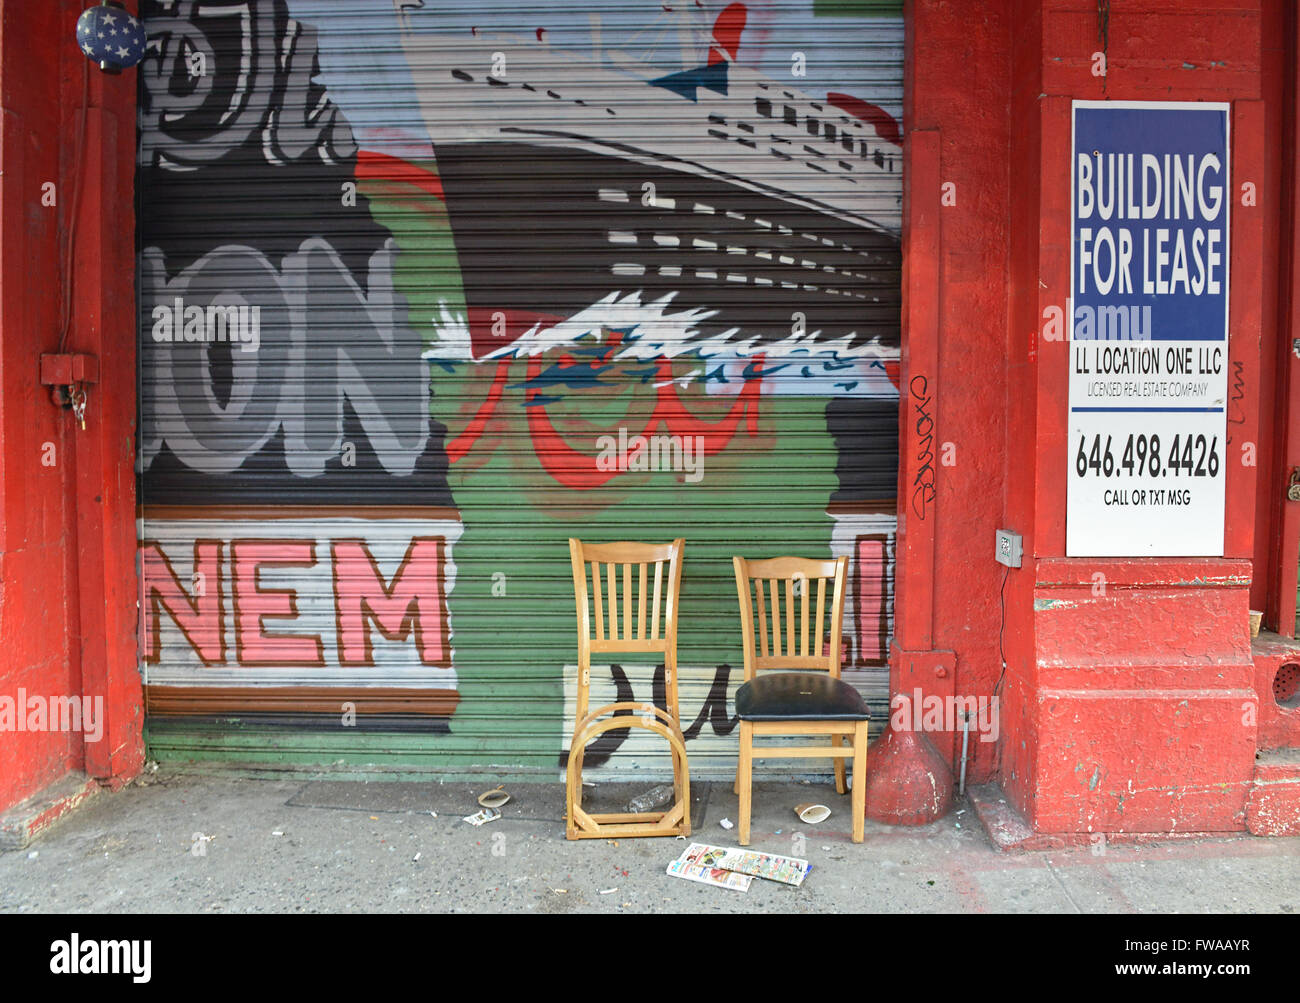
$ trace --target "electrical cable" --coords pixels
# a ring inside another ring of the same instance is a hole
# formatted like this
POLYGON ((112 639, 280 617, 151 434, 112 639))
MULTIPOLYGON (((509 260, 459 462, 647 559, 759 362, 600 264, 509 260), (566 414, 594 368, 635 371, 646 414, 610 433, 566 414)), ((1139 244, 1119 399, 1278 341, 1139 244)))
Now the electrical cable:
POLYGON ((1006 661, 1004 647, 1005 615, 1005 588, 1011 568, 1007 567, 1004 574, 1000 590, 1000 623, 998 641, 1001 666, 1000 674, 993 690, 993 695, 998 696, 1006 670, 1006 661))
POLYGON ((1109 36, 1110 0, 1098 0, 1098 38, 1102 53, 1103 61, 1103 71, 1101 75, 1102 93, 1106 95, 1109 65, 1109 36))
POLYGON ((81 178, 85 145, 86 122, 88 115, 89 91, 89 61, 82 58, 83 81, 80 117, 73 172, 73 199, 71 213, 68 222, 64 258, 64 280, 60 339, 58 343, 58 354, 63 354, 67 341, 71 324, 73 278, 72 273, 77 221, 83 187, 81 178))

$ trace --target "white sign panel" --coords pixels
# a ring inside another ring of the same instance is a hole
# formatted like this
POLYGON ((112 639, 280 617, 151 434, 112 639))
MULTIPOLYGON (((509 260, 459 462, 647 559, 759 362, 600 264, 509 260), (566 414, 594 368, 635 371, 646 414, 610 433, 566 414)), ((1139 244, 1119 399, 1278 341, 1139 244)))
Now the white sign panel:
POLYGON ((1073 104, 1071 301, 1069 307, 1070 357, 1066 550, 1067 556, 1223 556, 1224 536, 1230 232, 1229 105, 1206 103, 1080 101, 1073 104))

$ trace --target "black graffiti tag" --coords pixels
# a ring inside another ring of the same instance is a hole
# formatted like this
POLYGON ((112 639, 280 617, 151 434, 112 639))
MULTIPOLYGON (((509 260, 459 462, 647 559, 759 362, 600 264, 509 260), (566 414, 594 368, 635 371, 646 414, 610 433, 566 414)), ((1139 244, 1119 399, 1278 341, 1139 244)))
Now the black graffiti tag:
MULTIPOLYGON (((683 738, 689 741, 699 736, 707 721, 715 735, 724 736, 731 734, 739 720, 738 716, 727 714, 727 693, 731 666, 725 663, 717 666, 714 679, 699 712, 691 724, 683 729, 683 738)), ((585 768, 605 765, 626 740, 630 729, 616 728, 603 733, 585 749, 583 760, 585 768)), ((610 665, 610 671, 616 690, 616 702, 631 702, 636 700, 633 689, 621 665, 610 665)), ((652 703, 663 711, 667 709, 665 673, 663 664, 656 667, 652 681, 652 703)), ((560 766, 567 766, 568 750, 559 755, 560 766)), ((633 716, 632 710, 613 711, 613 716, 633 716)))
MULTIPOLYGON (((1227 425, 1245 425, 1246 417, 1243 403, 1245 396, 1244 363, 1233 360, 1233 385, 1230 400, 1227 421, 1227 425)), ((1230 428, 1226 443, 1231 444, 1233 440, 1230 428)))
POLYGON ((928 508, 935 497, 936 470, 934 464, 933 438, 934 420, 930 412, 932 398, 928 393, 928 381, 924 375, 917 375, 910 380, 909 388, 915 411, 914 428, 916 439, 915 452, 916 470, 913 480, 913 488, 911 500, 913 511, 921 521, 926 519, 928 508))
MULTIPOLYGON (((724 663, 717 667, 714 679, 700 711, 692 723, 682 731, 685 740, 695 739, 701 732, 706 721, 710 724, 715 735, 726 736, 734 730, 739 720, 738 716, 728 716, 727 711, 727 691, 731 665, 724 663)), ((664 670, 662 665, 655 670, 652 691, 654 703, 662 709, 666 709, 666 690, 664 670)))
MULTIPOLYGON (((592 768, 606 764, 614 752, 622 745, 628 734, 628 729, 621 728, 609 730, 597 736, 596 740, 586 746, 582 757, 584 767, 592 768)), ((621 665, 613 664, 609 668, 616 688, 616 698, 614 702, 634 702, 635 696, 632 687, 621 665)), ((563 767, 567 767, 569 752, 566 750, 559 755, 559 764, 563 767)), ((633 716, 632 710, 621 710, 613 712, 612 717, 626 716, 633 716)))

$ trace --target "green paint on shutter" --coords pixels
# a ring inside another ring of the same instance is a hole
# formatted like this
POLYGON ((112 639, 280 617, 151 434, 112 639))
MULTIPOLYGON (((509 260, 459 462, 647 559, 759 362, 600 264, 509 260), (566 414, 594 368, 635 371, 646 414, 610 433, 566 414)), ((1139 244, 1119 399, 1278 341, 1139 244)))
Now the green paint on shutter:
POLYGON ((814 0, 814 16, 821 17, 872 16, 901 16, 903 8, 902 0, 814 0))

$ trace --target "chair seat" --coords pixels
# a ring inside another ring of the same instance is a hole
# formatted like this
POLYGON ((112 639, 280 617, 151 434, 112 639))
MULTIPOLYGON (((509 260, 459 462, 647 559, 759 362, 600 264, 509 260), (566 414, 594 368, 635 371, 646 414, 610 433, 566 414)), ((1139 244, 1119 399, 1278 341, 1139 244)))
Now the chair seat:
POLYGON ((866 720, 869 716, 867 705, 858 691, 848 684, 825 673, 770 672, 758 675, 741 686, 736 694, 735 705, 739 719, 754 721, 807 720, 866 720))

